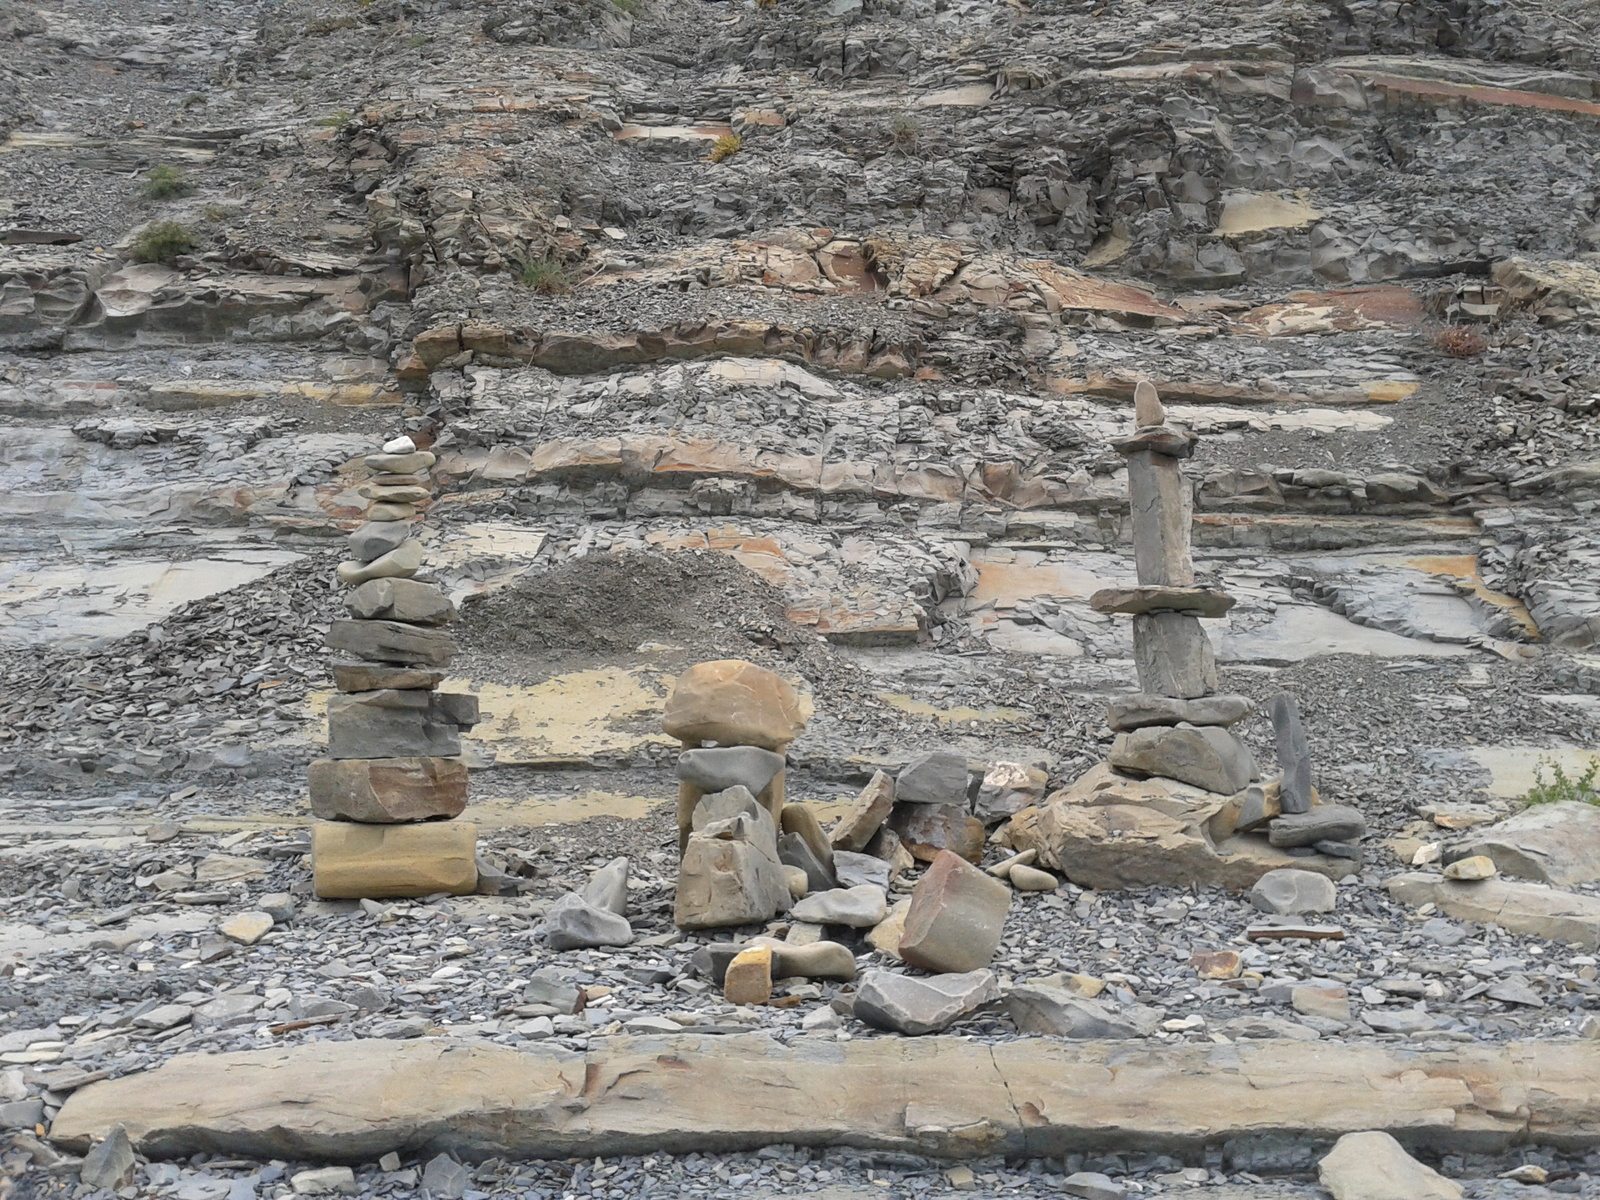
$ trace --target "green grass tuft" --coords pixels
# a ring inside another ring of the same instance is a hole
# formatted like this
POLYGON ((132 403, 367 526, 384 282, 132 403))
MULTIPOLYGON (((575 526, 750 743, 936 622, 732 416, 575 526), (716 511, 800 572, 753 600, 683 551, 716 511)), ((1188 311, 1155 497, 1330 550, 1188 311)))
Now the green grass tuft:
POLYGON ((181 169, 165 164, 161 164, 150 168, 145 177, 144 193, 147 198, 160 200, 174 198, 187 195, 192 189, 181 169))
POLYGON ((1530 805, 1571 801, 1600 805, 1600 759, 1595 759, 1579 776, 1569 776, 1560 763, 1542 760, 1536 769, 1535 782, 1524 797, 1525 802, 1530 805), (1547 765, 1550 771, 1550 779, 1545 779, 1547 765))
POLYGON ((180 255, 185 254, 194 249, 195 241, 189 230, 178 222, 158 222, 149 226, 138 235, 133 246, 133 257, 137 262, 170 264, 180 255))

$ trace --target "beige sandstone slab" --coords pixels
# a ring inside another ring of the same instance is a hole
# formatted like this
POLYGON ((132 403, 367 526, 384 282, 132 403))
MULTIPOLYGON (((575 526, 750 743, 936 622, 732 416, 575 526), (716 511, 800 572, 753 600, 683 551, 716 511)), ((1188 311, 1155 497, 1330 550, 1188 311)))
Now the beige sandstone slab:
POLYGON ((1038 1037, 991 1045, 944 1037, 839 1041, 802 1037, 783 1045, 760 1035, 596 1039, 587 1054, 551 1046, 500 1047, 486 1042, 444 1039, 320 1042, 284 1049, 178 1056, 153 1071, 88 1085, 72 1094, 53 1124, 52 1139, 76 1153, 121 1123, 139 1150, 156 1158, 208 1153, 366 1163, 388 1151, 551 1157, 750 1149, 778 1143, 889 1149, 951 1157, 1060 1155, 1081 1148, 1191 1151, 1226 1140, 1285 1135, 1330 1141, 1348 1132, 1384 1129, 1422 1152, 1492 1151, 1525 1140, 1577 1149, 1600 1144, 1600 1042, 1548 1040, 1422 1051, 1405 1046, 1276 1041, 1214 1045, 1110 1041, 1067 1043, 1038 1037))

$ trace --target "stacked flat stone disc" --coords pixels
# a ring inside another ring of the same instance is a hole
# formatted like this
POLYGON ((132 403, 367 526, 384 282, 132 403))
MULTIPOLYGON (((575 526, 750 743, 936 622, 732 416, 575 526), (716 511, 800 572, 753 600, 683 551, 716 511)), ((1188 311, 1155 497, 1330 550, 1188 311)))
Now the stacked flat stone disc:
POLYGON ((1214 655, 1200 619, 1223 617, 1235 601, 1220 591, 1196 586, 1190 546, 1191 498, 1179 464, 1193 453, 1197 438, 1185 428, 1170 423, 1153 385, 1141 382, 1135 391, 1135 431, 1115 446, 1127 458, 1132 528, 1138 586, 1100 590, 1090 598, 1095 611, 1131 615, 1140 693, 1111 702, 1108 721, 1118 733, 1108 760, 1113 767, 1145 775, 1159 775, 1222 794, 1237 793, 1257 777, 1256 761, 1228 727, 1252 711, 1252 702, 1244 696, 1218 695, 1214 655))
POLYGON ((424 563, 424 549, 416 534, 421 505, 432 498, 430 471, 436 457, 402 436, 364 460, 374 476, 359 491, 369 502, 365 522, 349 536, 350 558, 338 567, 339 580, 352 589, 345 601, 352 618, 332 623, 326 644, 351 657, 332 665, 337 692, 328 704, 329 756, 311 764, 308 774, 311 812, 319 819, 313 829, 314 888, 320 897, 377 898, 472 892, 477 884, 475 825, 457 819, 467 802, 467 768, 459 757, 461 732, 478 722, 477 696, 437 691, 457 647, 446 626, 455 618, 455 607, 436 584, 416 578, 424 563))

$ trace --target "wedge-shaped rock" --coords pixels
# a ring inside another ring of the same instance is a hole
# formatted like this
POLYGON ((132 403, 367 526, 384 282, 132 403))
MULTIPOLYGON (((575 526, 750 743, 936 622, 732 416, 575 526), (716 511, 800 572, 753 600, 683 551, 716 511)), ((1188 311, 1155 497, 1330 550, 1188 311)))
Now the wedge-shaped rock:
POLYGON ((412 536, 413 530, 410 522, 396 521, 375 521, 369 520, 352 532, 347 541, 352 560, 364 564, 396 549, 412 536))
POLYGON ((973 815, 986 826, 995 824, 1040 801, 1045 794, 1048 782, 1048 774, 1040 769, 1010 762, 994 763, 983 776, 973 806, 973 815))
POLYGON ((1176 726, 1149 726, 1118 735, 1107 758, 1112 766, 1121 770, 1165 777, 1216 793, 1231 795, 1244 789, 1256 773, 1256 765, 1250 753, 1232 733, 1221 727, 1180 724, 1176 726))
POLYGON ((1319 1180, 1336 1200, 1461 1200, 1465 1188, 1410 1156, 1393 1136, 1383 1130, 1344 1134, 1318 1166, 1319 1180))
POLYGON ((863 851, 892 811, 895 800, 895 783, 892 777, 880 770, 875 772, 871 779, 850 807, 830 831, 830 842, 835 850, 863 851))
POLYGON ((1600 880, 1600 807, 1577 800, 1532 806, 1492 826, 1481 828, 1446 852, 1446 861, 1481 855, 1490 858, 1501 873, 1559 886, 1571 886, 1600 880))
POLYGON ((618 856, 592 873, 581 894, 583 900, 593 906, 624 917, 628 910, 628 889, 630 869, 630 860, 625 856, 618 856))
POLYGON ((897 951, 906 962, 932 972, 967 972, 987 966, 999 945, 1012 896, 1011 889, 953 853, 942 850, 914 889, 897 951))
POLYGON ((1140 687, 1144 692, 1177 698, 1194 699, 1214 693, 1218 687, 1214 655, 1210 641, 1197 617, 1187 613, 1161 612, 1133 617, 1133 634, 1135 662, 1140 687))
POLYGON ((714 742, 724 746, 755 746, 776 752, 795 739, 805 728, 806 716, 800 698, 790 684, 772 671, 741 660, 720 660, 697 664, 678 676, 664 711, 662 728, 668 735, 689 743, 714 742))
POLYGON ((1193 699, 1181 699, 1147 693, 1140 693, 1115 699, 1108 704, 1108 723, 1114 731, 1127 731, 1150 726, 1172 726, 1184 723, 1199 726, 1230 726, 1251 713, 1254 708, 1253 701, 1244 696, 1230 695, 1205 696, 1193 699))
POLYGON ((558 899, 547 914, 541 928, 544 939, 551 949, 559 951, 571 949, 629 945, 634 936, 628 920, 617 913, 590 903, 577 893, 567 893, 558 899))
POLYGON ((332 623, 325 642, 330 648, 352 654, 369 661, 432 666, 445 666, 454 658, 458 648, 452 636, 443 629, 423 627, 390 620, 337 620, 332 623))
POLYGON ((312 831, 313 887, 319 897, 333 899, 418 897, 437 893, 470 894, 476 889, 476 825, 456 820, 403 824, 356 824, 342 821, 314 823, 312 831))
POLYGON ((382 578, 409 578, 420 570, 425 560, 425 551, 420 541, 413 539, 404 542, 395 549, 369 562, 347 561, 339 564, 336 574, 342 583, 354 587, 371 580, 382 578))
POLYGON ((402 823, 459 816, 468 802, 468 770, 460 760, 446 757, 395 757, 372 759, 323 759, 312 762, 307 770, 311 812, 318 819, 335 819, 374 824, 402 823))
POLYGON ((1138 615, 1162 612, 1180 612, 1207 618, 1218 618, 1225 615, 1235 604, 1234 598, 1217 590, 1198 587, 1167 587, 1151 585, 1102 589, 1092 594, 1090 604, 1093 611, 1116 614, 1138 615))
POLYGON ((993 971, 982 969, 964 973, 944 974, 925 979, 879 970, 867 972, 857 989, 853 1012, 858 1019, 877 1028, 914 1036, 940 1032, 955 1022, 997 1001, 1001 994, 993 971))
POLYGON ((1076 1039, 1123 1038, 1145 1037, 1156 1031, 1159 1019, 1154 1011, 1140 1006, 1118 1009, 1096 1000, 1076 995, 1064 988, 1043 984, 1015 985, 1006 995, 1007 1011, 1020 1031, 1076 1039))
POLYGON ((796 833, 784 833, 779 837, 778 844, 779 860, 783 865, 801 870, 806 876, 806 889, 808 893, 819 893, 828 891, 838 886, 838 880, 826 864, 817 858, 812 848, 803 837, 796 833))
POLYGON ((452 621, 456 615, 455 607, 438 586, 409 579, 385 579, 372 580, 354 589, 346 599, 346 606, 353 616, 359 619, 395 620, 420 625, 441 625, 452 621))

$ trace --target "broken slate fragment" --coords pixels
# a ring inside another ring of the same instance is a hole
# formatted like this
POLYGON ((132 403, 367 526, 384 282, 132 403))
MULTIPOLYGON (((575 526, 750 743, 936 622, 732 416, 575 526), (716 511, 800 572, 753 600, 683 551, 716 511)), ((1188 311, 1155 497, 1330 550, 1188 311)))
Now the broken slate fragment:
POLYGON ((1301 813, 1287 813, 1272 820, 1268 827, 1268 840, 1272 846, 1282 848, 1311 846, 1320 841, 1350 842, 1364 836, 1366 829, 1365 819, 1359 811, 1349 806, 1324 804, 1301 813))
POLYGON ((967 806, 970 776, 965 757, 951 752, 928 752, 913 758, 898 774, 895 784, 895 804, 917 804, 967 806))
POLYGON ((547 944, 554 950, 630 945, 633 940, 633 932, 626 918, 612 911, 594 906, 576 893, 568 893, 558 899, 546 915, 542 929, 547 944))
POLYGON ((733 746, 694 749, 686 751, 679 756, 676 768, 677 778, 708 793, 722 791, 735 786, 742 786, 758 797, 785 767, 784 755, 755 746, 733 746))
POLYGON ((895 801, 895 784, 892 777, 880 770, 876 772, 850 807, 829 833, 830 842, 834 849, 858 852, 864 851, 891 812, 895 801))
POLYGON ((958 1020, 1000 999, 999 986, 993 973, 985 969, 921 979, 880 970, 867 972, 857 989, 853 1011, 857 1018, 874 1027, 913 1036, 942 1031, 958 1020))
POLYGON ((999 945, 1012 896, 1011 889, 951 852, 941 851, 913 891, 897 951, 906 962, 932 972, 967 972, 987 966, 999 945))

